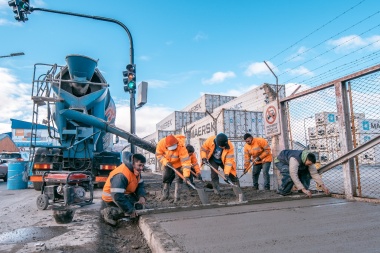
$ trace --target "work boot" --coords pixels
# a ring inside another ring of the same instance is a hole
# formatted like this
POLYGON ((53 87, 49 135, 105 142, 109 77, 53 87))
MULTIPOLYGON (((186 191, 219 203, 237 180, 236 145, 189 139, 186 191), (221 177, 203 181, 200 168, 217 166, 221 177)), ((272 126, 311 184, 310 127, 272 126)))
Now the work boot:
POLYGON ((110 207, 108 207, 101 210, 101 214, 105 222, 113 226, 115 226, 117 222, 114 218, 112 214, 112 211, 110 207))
POLYGON ((217 181, 212 181, 212 183, 213 189, 215 194, 220 195, 220 191, 219 182, 217 181))
POLYGON ((180 199, 180 193, 182 185, 183 184, 181 184, 177 182, 175 184, 174 199, 174 203, 178 202, 180 199))
POLYGON ((162 197, 161 195, 160 201, 163 201, 168 199, 169 197, 169 185, 168 183, 164 183, 163 186, 162 193, 162 197))

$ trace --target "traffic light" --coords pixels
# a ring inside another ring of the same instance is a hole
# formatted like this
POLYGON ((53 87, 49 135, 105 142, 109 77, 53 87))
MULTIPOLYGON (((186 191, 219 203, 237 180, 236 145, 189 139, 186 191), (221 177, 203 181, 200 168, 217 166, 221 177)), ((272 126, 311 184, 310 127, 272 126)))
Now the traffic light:
POLYGON ((136 90, 136 65, 134 64, 128 64, 126 67, 127 71, 123 71, 123 75, 125 78, 123 79, 124 87, 124 91, 127 92, 136 90))
POLYGON ((13 12, 15 13, 15 19, 18 21, 22 21, 24 22, 28 20, 27 15, 29 12, 30 5, 29 4, 29 0, 10 0, 9 2, 8 0, 8 5, 13 8, 13 12))

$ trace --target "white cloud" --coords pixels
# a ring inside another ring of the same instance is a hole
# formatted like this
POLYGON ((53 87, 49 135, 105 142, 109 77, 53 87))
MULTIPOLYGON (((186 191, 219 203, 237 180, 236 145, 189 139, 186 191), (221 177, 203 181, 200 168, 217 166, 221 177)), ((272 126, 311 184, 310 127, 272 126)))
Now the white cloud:
POLYGON ((335 40, 331 40, 327 42, 328 44, 336 47, 336 49, 334 49, 338 52, 341 51, 345 51, 362 47, 368 44, 368 39, 363 38, 357 35, 351 35, 343 37, 335 40))
POLYGON ((228 72, 218 72, 214 73, 210 79, 202 79, 202 83, 205 84, 212 84, 224 82, 227 78, 232 78, 236 77, 235 73, 231 71, 226 71, 228 72))
POLYGON ((20 120, 31 121, 32 108, 31 93, 31 84, 20 83, 15 76, 11 73, 9 69, 4 68, 0 68, 0 86, 2 91, 0 93, 0 100, 2 104, 0 114, 0 133, 5 132, 10 132, 11 130, 10 124, 11 126, 10 118, 14 118, 20 120))
POLYGON ((198 32, 193 39, 193 40, 198 41, 205 40, 209 37, 207 35, 202 32, 198 32))
POLYGON ((374 36, 367 38, 368 43, 372 44, 371 47, 373 50, 377 50, 380 49, 380 35, 374 35, 374 36))
POLYGON ((156 80, 152 79, 154 80, 147 80, 148 84, 148 87, 151 88, 163 88, 167 86, 168 84, 168 82, 166 81, 160 80, 156 80))
POLYGON ((140 56, 139 59, 143 61, 149 61, 150 59, 150 57, 148 56, 142 55, 144 56, 140 56))
POLYGON ((314 73, 309 70, 305 67, 303 66, 301 66, 295 69, 287 69, 286 72, 287 72, 291 75, 296 76, 302 75, 310 77, 310 76, 314 76, 314 73))
MULTIPOLYGON (((164 115, 168 115, 174 111, 174 109, 166 107, 160 106, 154 106, 146 105, 136 111, 136 135, 140 137, 144 137, 156 131, 156 124, 162 120, 164 115)), ((116 104, 117 108, 116 126, 127 131, 130 131, 130 115, 129 106, 126 106, 124 101, 124 103, 116 104)))
MULTIPOLYGON (((272 75, 271 71, 268 68, 264 62, 254 62, 248 66, 244 73, 246 76, 261 75, 272 75)), ((267 63, 274 72, 276 69, 276 68, 272 63, 268 61, 267 63)))
POLYGON ((0 26, 6 26, 10 25, 13 26, 19 26, 23 25, 21 23, 16 21, 17 20, 12 21, 2 18, 0 20, 0 26))
POLYGON ((168 46, 172 45, 174 42, 172 41, 167 41, 164 43, 168 46))
POLYGON ((303 46, 301 46, 297 51, 297 52, 287 58, 288 61, 295 62, 304 60, 304 57, 300 56, 303 54, 309 49, 303 46))

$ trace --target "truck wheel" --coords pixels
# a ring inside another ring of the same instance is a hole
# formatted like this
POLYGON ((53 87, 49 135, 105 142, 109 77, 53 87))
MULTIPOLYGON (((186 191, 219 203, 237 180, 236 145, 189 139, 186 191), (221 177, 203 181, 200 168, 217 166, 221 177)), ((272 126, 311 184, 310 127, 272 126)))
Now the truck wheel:
POLYGON ((4 182, 7 182, 7 173, 3 179, 4 182))
POLYGON ((36 202, 37 206, 37 208, 41 210, 45 210, 48 206, 49 204, 49 200, 47 195, 43 194, 39 195, 36 202))
POLYGON ((41 191, 42 186, 42 182, 33 182, 33 186, 36 191, 41 191))
POLYGON ((98 182, 97 184, 97 188, 103 189, 103 188, 105 184, 104 182, 98 182))

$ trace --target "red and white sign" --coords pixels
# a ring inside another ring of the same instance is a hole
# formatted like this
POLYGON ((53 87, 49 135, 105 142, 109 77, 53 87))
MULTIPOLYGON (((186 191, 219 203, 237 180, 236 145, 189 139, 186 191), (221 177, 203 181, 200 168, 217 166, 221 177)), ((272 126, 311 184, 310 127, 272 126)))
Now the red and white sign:
POLYGON ((273 101, 265 106, 263 114, 264 118, 264 122, 265 134, 267 137, 277 135, 281 133, 280 121, 280 117, 279 112, 277 105, 277 101, 273 101))

